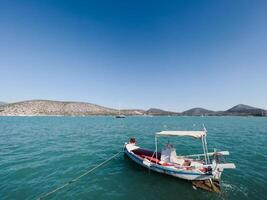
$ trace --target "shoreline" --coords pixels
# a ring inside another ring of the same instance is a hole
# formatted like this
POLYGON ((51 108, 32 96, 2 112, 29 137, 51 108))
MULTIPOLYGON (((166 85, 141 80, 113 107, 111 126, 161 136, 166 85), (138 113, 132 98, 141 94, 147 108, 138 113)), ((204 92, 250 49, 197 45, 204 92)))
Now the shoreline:
POLYGON ((158 108, 142 109, 119 109, 109 108, 105 106, 101 106, 96 104, 83 102, 60 101, 42 100, 28 100, 24 101, 12 103, 8 103, 0 106, 0 116, 61 116, 113 116, 117 115, 122 114, 126 116, 204 116, 256 116, 260 117, 267 116, 267 110, 243 104, 239 104, 224 111, 214 111, 199 107, 192 108, 188 110, 182 112, 178 112, 163 110, 158 108))
MULTIPOLYGON (((258 118, 267 117, 267 116, 263 116, 247 115, 208 115, 204 116, 196 115, 171 115, 173 116, 165 115, 126 115, 126 117, 202 117, 200 118, 209 117, 246 117, 244 118, 253 117, 258 118)), ((114 117, 117 115, 104 115, 98 114, 100 115, 0 115, 0 117, 114 117)))

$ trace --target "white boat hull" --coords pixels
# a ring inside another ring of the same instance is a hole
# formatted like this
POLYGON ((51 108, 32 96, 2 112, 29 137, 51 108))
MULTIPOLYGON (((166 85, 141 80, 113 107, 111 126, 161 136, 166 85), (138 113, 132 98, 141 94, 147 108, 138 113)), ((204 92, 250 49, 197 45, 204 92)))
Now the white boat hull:
POLYGON ((126 144, 125 147, 125 154, 132 160, 138 164, 153 171, 164 174, 168 175, 187 180, 206 180, 214 178, 214 177, 212 173, 213 172, 205 173, 198 170, 187 170, 175 168, 176 167, 164 166, 156 163, 150 162, 150 161, 139 156, 132 152, 133 149, 138 148, 137 146, 133 146, 133 144, 126 144))

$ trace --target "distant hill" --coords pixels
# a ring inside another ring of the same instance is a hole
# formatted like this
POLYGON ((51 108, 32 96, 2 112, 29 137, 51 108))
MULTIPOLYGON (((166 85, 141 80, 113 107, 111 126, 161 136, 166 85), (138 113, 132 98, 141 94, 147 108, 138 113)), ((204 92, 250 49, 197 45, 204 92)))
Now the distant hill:
POLYGON ((182 115, 195 116, 208 115, 212 115, 216 112, 202 108, 193 108, 188 110, 187 110, 183 112, 182 111, 182 115))
POLYGON ((258 108, 242 104, 239 104, 225 111, 215 111, 209 110, 202 108, 193 108, 183 112, 182 111, 182 115, 195 116, 202 116, 200 115, 208 116, 267 116, 267 111, 263 109, 258 108))
POLYGON ((121 114, 126 115, 144 115, 146 111, 141 109, 124 109, 120 111, 121 114))
MULTIPOLYGON (((86 115, 118 115, 120 110, 105 107, 90 103, 80 102, 62 101, 40 100, 30 100, 14 103, 4 104, 0 105, 0 116, 31 116, 54 115, 75 115, 79 116, 86 115)), ((125 109, 120 111, 120 114, 129 115, 138 115, 173 116, 185 115, 192 116, 199 116, 203 115, 208 116, 267 116, 267 111, 263 109, 258 108, 242 104, 239 104, 225 111, 213 111, 202 108, 193 108, 185 111, 181 113, 169 111, 164 110, 156 108, 151 108, 147 110, 137 109, 125 109)))
POLYGON ((261 116, 266 116, 267 112, 266 110, 250 106, 242 104, 239 104, 235 106, 225 111, 224 110, 224 114, 229 115, 244 115, 261 116))
MULTIPOLYGON (((115 115, 119 114, 119 110, 114 109, 101 106, 95 104, 80 102, 55 101, 48 100, 31 100, 25 101, 15 103, 5 104, 0 106, 0 116, 31 116, 54 115, 109 115, 115 115)), ((153 115, 176 115, 177 113, 162 110, 154 108, 147 111, 139 109, 129 109, 121 110, 120 113, 126 115, 142 115, 146 114, 153 115)))
POLYGON ((180 113, 168 111, 163 110, 155 108, 151 108, 145 112, 145 114, 150 115, 180 115, 180 113))
POLYGON ((79 102, 65 102, 61 101, 39 100, 29 100, 31 101, 26 101, 8 104, 7 104, 0 106, 0 115, 104 115, 117 114, 118 111, 114 109, 108 108, 93 104, 89 103, 79 102))

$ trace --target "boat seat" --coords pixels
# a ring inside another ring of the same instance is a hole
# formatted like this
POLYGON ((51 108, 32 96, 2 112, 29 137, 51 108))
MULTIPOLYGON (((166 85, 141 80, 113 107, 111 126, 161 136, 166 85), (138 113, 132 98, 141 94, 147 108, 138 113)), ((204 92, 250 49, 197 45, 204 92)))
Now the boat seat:
POLYGON ((170 163, 177 164, 183 166, 190 166, 191 162, 187 159, 186 159, 183 157, 181 157, 177 156, 176 151, 176 149, 171 146, 173 145, 168 144, 162 149, 161 156, 161 161, 164 163, 170 163))
POLYGON ((191 160, 191 166, 194 167, 199 167, 203 166, 204 162, 203 161, 199 161, 191 160))
POLYGON ((145 158, 150 161, 154 163, 160 163, 160 160, 155 158, 156 157, 144 156, 146 155, 141 155, 142 158, 145 158))
POLYGON ((178 165, 183 165, 185 161, 184 159, 180 158, 172 157, 171 162, 171 163, 180 164, 178 165))
POLYGON ((159 158, 161 157, 161 153, 158 152, 156 157, 156 154, 154 152, 146 149, 139 148, 137 149, 132 150, 133 153, 142 157, 143 156, 141 155, 146 156, 152 157, 153 154, 153 158, 157 158, 155 157, 159 158))

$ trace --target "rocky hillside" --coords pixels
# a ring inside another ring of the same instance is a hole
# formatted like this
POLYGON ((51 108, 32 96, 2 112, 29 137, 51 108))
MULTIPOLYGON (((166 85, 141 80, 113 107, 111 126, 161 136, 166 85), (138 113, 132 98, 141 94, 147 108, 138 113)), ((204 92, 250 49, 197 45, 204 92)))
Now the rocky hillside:
POLYGON ((267 111, 262 109, 246 105, 242 104, 239 104, 235 106, 225 111, 224 110, 224 114, 231 115, 245 115, 262 116, 266 116, 267 112, 267 111))
MULTIPOLYGON (((31 101, 26 101, 14 103, 0 105, 0 116, 25 116, 58 115, 115 115, 119 114, 118 110, 101 106, 95 104, 80 102, 55 101, 45 100, 29 100, 31 101)), ((168 115, 176 116, 180 115, 197 116, 205 115, 206 116, 229 116, 227 115, 236 116, 267 116, 267 111, 262 109, 240 104, 225 111, 213 111, 202 108, 194 108, 180 113, 162 110, 156 108, 152 108, 146 111, 139 109, 129 109, 121 110, 120 114, 129 115, 157 115, 161 116, 168 115)))
POLYGON ((199 116, 206 115, 210 115, 214 114, 214 111, 209 110, 202 108, 194 108, 187 110, 182 113, 183 115, 192 116, 199 116))
POLYGON ((183 112, 182 115, 193 116, 202 116, 200 115, 209 116, 267 116, 267 111, 263 109, 258 108, 242 104, 239 104, 225 111, 213 111, 202 108, 194 108, 183 112))
POLYGON ((146 111, 141 109, 123 109, 125 110, 121 110, 120 113, 124 115, 144 115, 146 111))
POLYGON ((63 102, 59 101, 41 100, 32 100, 30 101, 25 101, 16 103, 8 104, 7 104, 0 106, 0 115, 104 115, 117 114, 118 112, 117 110, 104 107, 93 104, 80 102, 63 102))
POLYGON ((145 112, 145 114, 150 115, 180 115, 179 113, 168 111, 163 110, 155 108, 152 108, 148 110, 145 112))
POLYGON ((176 115, 177 113, 162 110, 154 108, 146 111, 139 109, 126 109, 121 111, 114 109, 101 106, 89 103, 79 102, 54 101, 48 100, 30 100, 28 101, 24 101, 15 103, 5 104, 0 106, 0 116, 31 116, 54 115, 111 115, 115 115, 119 114, 130 115, 146 115, 144 114, 153 115, 176 115))

